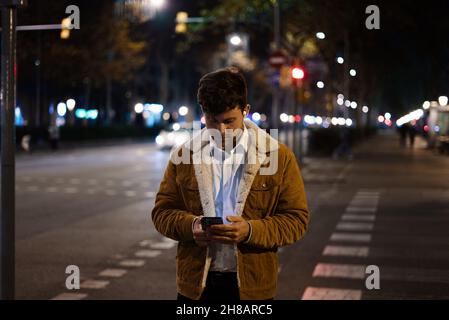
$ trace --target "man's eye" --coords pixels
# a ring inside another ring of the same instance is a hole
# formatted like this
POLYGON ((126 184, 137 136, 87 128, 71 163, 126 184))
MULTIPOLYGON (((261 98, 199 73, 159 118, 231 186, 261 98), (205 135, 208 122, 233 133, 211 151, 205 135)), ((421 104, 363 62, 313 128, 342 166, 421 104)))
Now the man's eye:
POLYGON ((224 124, 232 124, 233 122, 233 120, 227 120, 229 121, 224 121, 224 124))

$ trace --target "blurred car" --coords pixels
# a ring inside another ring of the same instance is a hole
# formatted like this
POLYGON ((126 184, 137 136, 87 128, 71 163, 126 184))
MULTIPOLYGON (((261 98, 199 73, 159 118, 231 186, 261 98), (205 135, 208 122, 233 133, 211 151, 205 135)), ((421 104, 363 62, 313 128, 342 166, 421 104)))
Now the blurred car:
POLYGON ((191 138, 192 132, 194 128, 201 128, 201 124, 195 123, 182 124, 175 123, 168 128, 161 130, 159 134, 155 139, 156 143, 160 149, 170 149, 175 148, 181 145, 186 142, 191 138))

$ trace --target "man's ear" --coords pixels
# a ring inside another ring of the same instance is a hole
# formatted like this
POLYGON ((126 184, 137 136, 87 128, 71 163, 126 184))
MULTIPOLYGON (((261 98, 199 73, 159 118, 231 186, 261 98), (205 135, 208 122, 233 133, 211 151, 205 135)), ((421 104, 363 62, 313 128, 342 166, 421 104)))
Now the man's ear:
POLYGON ((250 112, 250 108, 252 107, 248 104, 247 104, 243 111, 244 115, 245 116, 249 114, 250 112))

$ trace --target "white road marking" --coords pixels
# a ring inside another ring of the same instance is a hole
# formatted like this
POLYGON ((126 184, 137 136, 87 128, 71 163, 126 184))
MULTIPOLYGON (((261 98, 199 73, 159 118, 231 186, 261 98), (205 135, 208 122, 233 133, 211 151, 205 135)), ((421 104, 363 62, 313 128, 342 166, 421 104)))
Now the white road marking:
POLYGON ((158 250, 140 250, 135 253, 136 258, 137 257, 142 258, 154 258, 160 255, 162 252, 158 250))
POLYGON ((302 297, 302 300, 360 300, 362 295, 361 290, 337 289, 331 288, 327 288, 307 287, 302 297))
POLYGON ((80 287, 83 289, 104 289, 105 287, 109 285, 110 281, 104 280, 86 280, 80 284, 80 287))
POLYGON ((339 256, 360 257, 367 257, 369 254, 369 247, 351 246, 337 246, 329 245, 325 247, 323 251, 323 255, 328 256, 339 256))
POLYGON ((369 231, 373 230, 374 225, 373 223, 359 222, 342 222, 338 223, 336 228, 337 230, 348 231, 369 231))
POLYGON ((45 190, 46 192, 53 193, 57 192, 58 189, 55 187, 47 187, 45 190))
POLYGON ((28 186, 26 189, 27 191, 34 192, 38 191, 38 187, 36 186, 28 186))
POLYGON ((342 233, 333 233, 331 236, 330 240, 333 241, 338 241, 357 242, 370 242, 371 240, 371 235, 369 234, 362 234, 342 233))
POLYGON ((107 180, 105 184, 107 185, 105 186, 111 186, 115 185, 115 182, 111 180, 107 180))
POLYGON ((150 183, 146 182, 144 182, 139 185, 143 188, 149 188, 150 187, 150 183))
POLYGON ((360 207, 350 206, 346 208, 347 213, 348 212, 369 212, 373 213, 377 211, 377 208, 373 207, 369 208, 365 207, 360 207))
POLYGON ((125 195, 128 197, 134 197, 136 196, 136 192, 131 190, 127 190, 126 192, 125 190, 125 195))
POLYGON ((127 270, 123 269, 105 269, 99 273, 99 276, 106 277, 114 278, 118 278, 124 276, 127 272, 127 270))
POLYGON ((71 194, 79 193, 78 192, 78 188, 70 187, 68 188, 64 188, 64 192, 71 194))
POLYGON ((360 221, 375 221, 375 215, 361 215, 349 214, 346 214, 342 215, 341 219, 347 221, 347 220, 360 221))
POLYGON ((128 259, 130 260, 124 260, 119 263, 120 266, 127 267, 143 267, 141 266, 145 265, 145 260, 134 260, 128 259))
POLYGON ((134 183, 128 180, 126 180, 122 182, 122 185, 126 187, 128 187, 132 185, 134 183))
POLYGON ((143 240, 139 242, 139 246, 143 247, 147 247, 151 245, 152 241, 150 240, 143 240))
POLYGON ((76 184, 80 184, 80 179, 76 178, 73 178, 69 180, 71 182, 69 183, 76 184))
POLYGON ((173 242, 158 242, 160 243, 155 243, 150 245, 151 248, 154 249, 160 249, 165 250, 173 248, 175 245, 175 243, 173 242))
POLYGON ((315 267, 313 274, 313 277, 341 278, 352 279, 365 279, 365 274, 366 266, 362 265, 337 264, 325 263, 318 263, 315 267))
POLYGON ((82 293, 62 293, 50 299, 53 300, 81 300, 87 297, 89 295, 82 293))
POLYGON ((96 190, 94 189, 88 189, 86 190, 87 194, 92 195, 96 193, 96 190))
POLYGON ((118 194, 117 193, 115 190, 114 190, 109 189, 105 190, 106 195, 110 196, 114 196, 118 194))

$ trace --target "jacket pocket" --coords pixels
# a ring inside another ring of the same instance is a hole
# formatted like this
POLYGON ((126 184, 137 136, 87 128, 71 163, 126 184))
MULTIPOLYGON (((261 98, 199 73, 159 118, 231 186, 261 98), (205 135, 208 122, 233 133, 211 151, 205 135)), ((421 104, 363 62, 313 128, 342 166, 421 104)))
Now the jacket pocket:
POLYGON ((258 213, 262 218, 270 213, 274 208, 276 201, 281 181, 277 176, 257 176, 254 181, 250 189, 246 203, 246 208, 249 212, 253 211, 258 213))
POLYGON ((176 176, 176 182, 181 192, 185 206, 188 210, 198 215, 202 214, 202 209, 199 191, 198 184, 195 178, 189 177, 184 177, 176 176))

